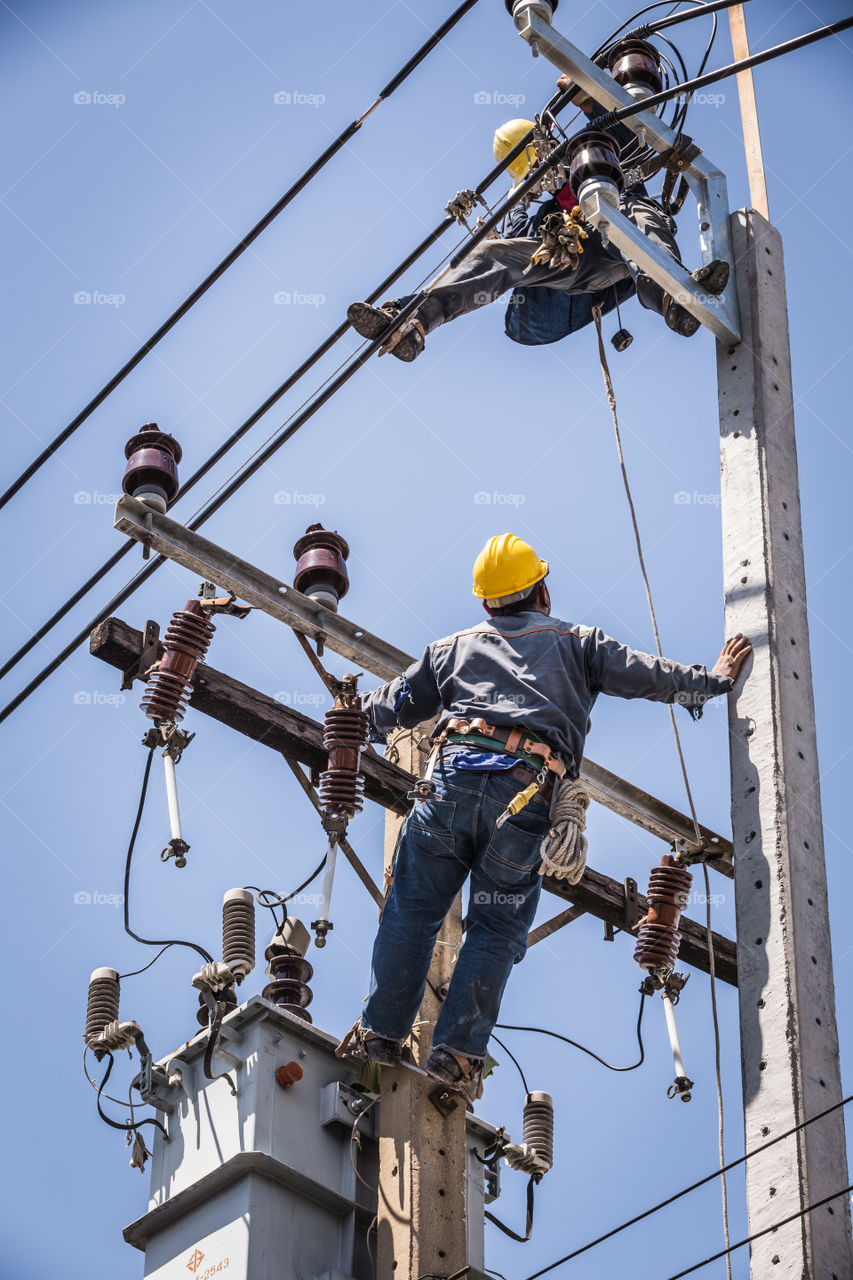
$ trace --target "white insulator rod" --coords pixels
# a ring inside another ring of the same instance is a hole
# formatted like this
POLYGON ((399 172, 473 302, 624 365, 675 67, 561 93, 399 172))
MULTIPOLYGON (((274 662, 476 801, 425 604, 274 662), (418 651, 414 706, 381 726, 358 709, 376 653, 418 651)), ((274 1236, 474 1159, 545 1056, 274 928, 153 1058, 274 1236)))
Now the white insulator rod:
POLYGON ((336 839, 330 839, 327 852, 327 856, 316 920, 312 926, 316 932, 316 938, 315 945, 319 947, 325 945, 325 937, 329 927, 329 915, 337 852, 337 843, 336 839))
POLYGON ((167 750, 163 754, 170 825, 172 838, 183 842, 175 769, 175 763, 171 753, 167 750))
POLYGON ((686 1078, 686 1074, 674 1009, 674 1003, 664 990, 662 997, 671 1047, 673 1055, 676 1078, 686 1078))

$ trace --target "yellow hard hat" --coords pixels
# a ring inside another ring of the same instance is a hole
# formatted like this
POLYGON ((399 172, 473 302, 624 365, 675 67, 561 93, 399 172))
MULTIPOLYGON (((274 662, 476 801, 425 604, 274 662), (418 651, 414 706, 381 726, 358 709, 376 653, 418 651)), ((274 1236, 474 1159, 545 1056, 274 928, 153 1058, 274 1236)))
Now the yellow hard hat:
MULTIPOLYGON (((496 161, 501 161, 521 140, 534 126, 534 122, 526 119, 513 119, 500 126, 494 134, 493 149, 496 161)), ((508 172, 517 180, 524 180, 536 163, 536 154, 533 145, 528 145, 507 167, 508 172)))
POLYGON ((543 579, 549 572, 549 563, 541 559, 529 544, 512 532, 491 537, 476 559, 473 572, 473 595, 493 606, 509 604, 523 597, 535 584, 543 579))

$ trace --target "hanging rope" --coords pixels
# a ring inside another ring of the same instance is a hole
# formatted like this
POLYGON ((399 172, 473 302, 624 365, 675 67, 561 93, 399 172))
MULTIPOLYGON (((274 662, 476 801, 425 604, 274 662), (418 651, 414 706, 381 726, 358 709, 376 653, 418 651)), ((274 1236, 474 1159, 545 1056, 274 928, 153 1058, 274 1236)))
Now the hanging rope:
POLYGON ((559 879, 565 879, 569 885, 576 885, 585 871, 588 843, 584 833, 590 798, 581 781, 564 778, 559 781, 551 827, 541 842, 540 849, 542 860, 540 875, 549 875, 559 879))
MULTIPOLYGON (((620 469, 629 507, 636 545, 655 641, 658 658, 663 658, 657 621, 649 580, 644 558, 640 533, 622 446, 617 407, 602 333, 601 308, 594 305, 593 310, 602 374, 613 423, 620 469)), ((716 997, 716 980, 710 907, 710 887, 707 866, 704 866, 706 889, 706 930, 708 942, 712 1018, 715 1044, 715 1070, 718 1116, 718 1142, 721 1171, 721 1191, 723 1230, 726 1247, 725 1257, 728 1280, 732 1280, 726 1178, 723 1170, 725 1166, 724 1135, 724 1112, 721 1075, 721 1049, 716 997)), ((702 839, 673 708, 670 704, 668 710, 697 843, 702 845, 702 839)))

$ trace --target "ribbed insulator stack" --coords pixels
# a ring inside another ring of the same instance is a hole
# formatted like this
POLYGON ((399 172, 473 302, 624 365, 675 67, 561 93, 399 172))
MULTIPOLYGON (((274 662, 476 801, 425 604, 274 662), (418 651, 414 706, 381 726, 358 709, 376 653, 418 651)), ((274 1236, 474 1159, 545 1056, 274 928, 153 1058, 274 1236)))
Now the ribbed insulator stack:
POLYGON ((200 601, 191 598, 183 609, 175 612, 163 638, 164 654, 157 669, 148 679, 141 706, 146 715, 154 721, 181 722, 186 711, 186 700, 192 692, 191 682, 198 663, 205 656, 215 629, 209 614, 200 601))
POLYGON ((634 957, 638 964, 645 969, 672 969, 677 959, 681 938, 678 928, 683 907, 687 904, 693 877, 671 854, 664 854, 660 864, 651 871, 648 895, 649 907, 648 915, 640 927, 634 957))
POLYGON ((313 998, 313 994, 308 984, 314 973, 312 965, 297 953, 273 956, 269 961, 269 970, 273 980, 263 989, 262 996, 286 1011, 311 1023, 312 1019, 307 1009, 313 998))
POLYGON ((526 1095, 523 1113, 523 1143, 535 1149, 537 1156, 546 1163, 549 1171, 553 1164, 554 1134, 554 1109, 551 1095, 543 1091, 533 1091, 526 1095))
POLYGON ((255 911, 253 894, 246 889, 236 888, 225 893, 223 901, 222 948, 222 958, 239 983, 251 972, 255 964, 255 911))
POLYGON ((333 707, 325 714, 324 747, 329 752, 328 767, 321 775, 319 790, 322 807, 327 813, 342 812, 353 818, 363 807, 364 778, 359 774, 361 754, 368 744, 369 716, 361 710, 360 703, 354 707, 333 707))
POLYGON ((84 1039, 89 1046, 102 1032, 105 1026, 118 1020, 119 1013, 120 991, 119 975, 115 969, 104 967, 93 970, 89 983, 84 1039))

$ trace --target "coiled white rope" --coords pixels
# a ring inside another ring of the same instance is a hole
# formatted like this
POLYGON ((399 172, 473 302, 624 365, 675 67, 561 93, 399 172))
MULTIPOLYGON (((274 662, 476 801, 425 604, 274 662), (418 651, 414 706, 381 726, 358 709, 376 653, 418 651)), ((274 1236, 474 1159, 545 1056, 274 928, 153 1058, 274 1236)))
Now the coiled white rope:
POLYGON ((540 849, 542 860, 539 874, 566 880, 571 886, 579 882, 586 867, 588 842, 584 834, 590 797, 580 781, 564 777, 559 781, 551 828, 541 842, 540 849))

